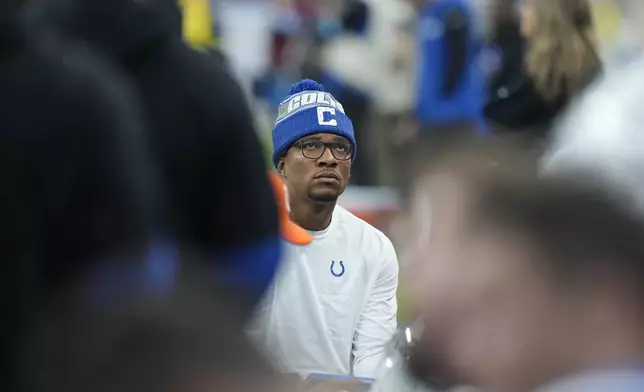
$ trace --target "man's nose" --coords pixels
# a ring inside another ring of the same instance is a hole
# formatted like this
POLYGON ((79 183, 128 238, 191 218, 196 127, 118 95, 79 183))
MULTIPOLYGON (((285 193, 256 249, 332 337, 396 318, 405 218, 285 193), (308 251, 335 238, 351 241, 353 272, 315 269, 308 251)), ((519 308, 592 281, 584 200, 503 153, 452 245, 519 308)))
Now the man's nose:
POLYGON ((333 155, 330 148, 325 148, 323 155, 319 158, 317 162, 319 166, 337 166, 338 162, 336 158, 333 155))

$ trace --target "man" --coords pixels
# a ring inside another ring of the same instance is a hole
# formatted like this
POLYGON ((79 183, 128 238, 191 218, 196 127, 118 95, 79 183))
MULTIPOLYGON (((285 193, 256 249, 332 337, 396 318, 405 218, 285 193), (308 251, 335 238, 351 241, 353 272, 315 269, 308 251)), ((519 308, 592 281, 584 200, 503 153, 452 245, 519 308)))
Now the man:
POLYGON ((469 0, 416 0, 420 16, 417 35, 419 54, 418 83, 416 105, 416 115, 421 127, 421 132, 436 133, 453 133, 461 129, 470 130, 464 127, 452 128, 444 128, 445 126, 467 124, 478 127, 478 132, 483 132, 482 110, 486 96, 484 74, 481 57, 483 46, 482 31, 476 27, 476 18, 469 0))
POLYGON ((36 0, 32 10, 35 18, 62 31, 66 37, 84 42, 110 59, 132 82, 144 106, 146 119, 151 131, 150 143, 169 194, 162 200, 166 205, 165 234, 178 244, 183 254, 207 260, 216 267, 216 274, 252 291, 254 296, 259 297, 272 279, 280 254, 280 241, 275 206, 252 116, 243 93, 222 62, 211 55, 190 49, 181 37, 181 14, 176 0, 143 1, 115 0, 103 2, 36 0))
MULTIPOLYGON (((644 382, 642 360, 644 354, 644 295, 641 282, 644 271, 644 188, 642 184, 642 134, 637 126, 643 120, 639 102, 644 98, 642 62, 626 72, 612 77, 582 101, 564 124, 558 140, 546 161, 541 178, 526 170, 517 178, 493 176, 492 180, 481 182, 474 177, 426 177, 416 190, 414 214, 422 224, 432 211, 432 227, 418 225, 416 268, 426 325, 423 341, 419 343, 421 375, 438 377, 447 384, 468 384, 490 391, 528 391, 551 392, 586 391, 640 391, 644 382)), ((504 161, 496 161, 496 167, 509 169, 504 161)))
POLYGON ((279 174, 288 187, 292 220, 312 234, 313 243, 303 246, 287 246, 285 256, 276 279, 259 311, 257 329, 251 332, 276 358, 283 372, 300 374, 323 373, 371 377, 383 356, 384 348, 396 328, 398 268, 396 254, 390 241, 380 232, 335 203, 346 187, 356 149, 352 125, 342 106, 317 83, 311 80, 303 80, 292 87, 286 100, 281 104, 273 135, 274 151, 273 160, 279 174))

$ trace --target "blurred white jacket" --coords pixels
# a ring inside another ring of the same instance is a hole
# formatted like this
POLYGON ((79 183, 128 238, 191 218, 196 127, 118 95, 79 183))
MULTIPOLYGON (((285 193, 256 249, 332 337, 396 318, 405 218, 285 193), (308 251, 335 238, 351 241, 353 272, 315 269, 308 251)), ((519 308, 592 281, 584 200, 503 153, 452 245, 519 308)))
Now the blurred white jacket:
POLYGON ((396 59, 405 56, 405 46, 414 46, 411 42, 403 42, 403 29, 414 19, 414 11, 408 1, 396 0, 364 0, 369 9, 369 24, 365 35, 343 34, 327 44, 322 50, 321 59, 323 69, 349 86, 371 96, 376 109, 383 114, 396 113, 411 109, 413 104, 413 58, 401 62, 396 59))
POLYGON ((270 64, 271 32, 276 15, 276 9, 270 1, 256 0, 216 0, 213 7, 218 17, 221 33, 221 48, 225 52, 230 63, 230 67, 234 72, 245 92, 250 96, 252 89, 252 81, 264 75, 270 64))
POLYGON ((598 81, 573 105, 556 130, 554 142, 544 160, 543 169, 545 175, 571 175, 590 181, 619 197, 621 201, 644 217, 644 133, 641 128, 644 123, 644 111, 641 106, 644 101, 644 58, 640 58, 627 66, 611 72, 602 80, 598 81))

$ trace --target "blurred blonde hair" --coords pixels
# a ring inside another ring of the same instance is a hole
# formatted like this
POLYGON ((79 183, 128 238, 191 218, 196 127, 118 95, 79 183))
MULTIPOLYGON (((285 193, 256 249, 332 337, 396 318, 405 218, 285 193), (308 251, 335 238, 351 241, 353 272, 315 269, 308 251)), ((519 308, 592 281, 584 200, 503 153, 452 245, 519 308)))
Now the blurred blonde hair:
POLYGON ((526 5, 532 8, 534 19, 534 27, 528 39, 528 51, 526 55, 526 64, 527 72, 532 78, 539 93, 547 100, 553 100, 563 97, 567 99, 583 88, 592 76, 601 69, 601 61, 597 53, 597 47, 590 6, 588 0, 526 0, 526 5))

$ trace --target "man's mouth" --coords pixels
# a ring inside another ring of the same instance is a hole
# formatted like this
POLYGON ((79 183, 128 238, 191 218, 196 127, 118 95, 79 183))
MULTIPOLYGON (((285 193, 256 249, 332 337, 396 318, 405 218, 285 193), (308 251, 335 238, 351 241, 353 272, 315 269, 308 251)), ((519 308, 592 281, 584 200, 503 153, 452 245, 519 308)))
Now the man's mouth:
POLYGON ((330 172, 325 172, 316 176, 315 179, 319 179, 334 180, 339 182, 340 181, 340 177, 336 173, 330 172))

